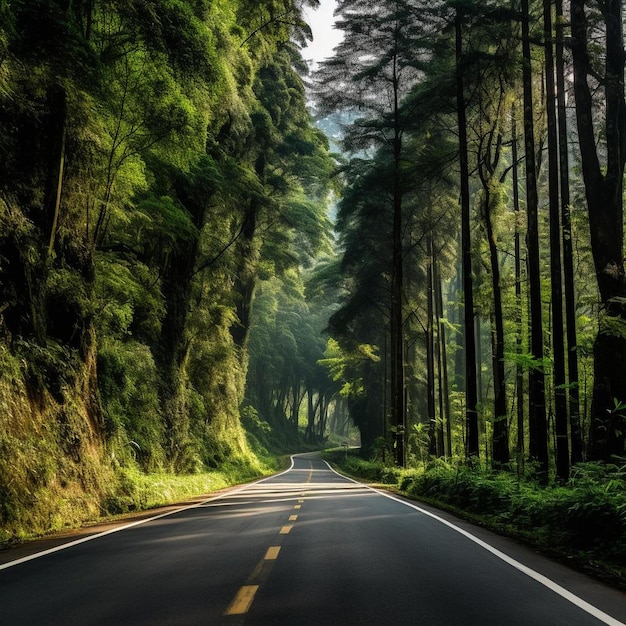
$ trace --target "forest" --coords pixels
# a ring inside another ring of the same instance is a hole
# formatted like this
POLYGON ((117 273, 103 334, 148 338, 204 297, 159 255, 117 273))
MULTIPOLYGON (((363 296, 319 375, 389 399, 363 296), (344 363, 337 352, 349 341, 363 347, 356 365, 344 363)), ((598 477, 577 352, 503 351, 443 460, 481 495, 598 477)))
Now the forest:
POLYGON ((626 159, 623 12, 620 0, 383 0, 339 0, 335 18, 345 37, 332 56, 311 72, 301 53, 311 34, 304 11, 319 0, 0 0, 0 543, 137 507, 141 480, 221 471, 240 480, 270 471, 278 454, 360 441, 360 455, 391 469, 511 476, 538 486, 567 486, 582 478, 598 500, 563 508, 563 515, 611 524, 614 550, 626 541, 626 368, 626 278, 624 264, 623 176, 626 159))
POLYGON ((624 384, 620 362, 624 295, 622 190, 624 151, 623 39, 620 3, 571 3, 565 15, 562 3, 510 6, 506 3, 397 2, 374 5, 366 2, 342 2, 345 37, 335 57, 323 64, 317 96, 322 111, 353 111, 344 141, 350 153, 342 168, 346 183, 339 204, 337 227, 343 247, 339 271, 346 284, 340 307, 330 318, 330 328, 342 347, 371 345, 373 354, 355 369, 367 391, 353 401, 368 403, 358 411, 364 447, 372 447, 392 429, 396 461, 400 466, 416 455, 473 457, 496 467, 533 462, 538 478, 568 480, 571 465, 584 460, 608 461, 624 455, 624 384), (388 377, 381 377, 378 359, 388 364, 388 377), (381 419, 378 407, 389 405, 388 418, 381 419))

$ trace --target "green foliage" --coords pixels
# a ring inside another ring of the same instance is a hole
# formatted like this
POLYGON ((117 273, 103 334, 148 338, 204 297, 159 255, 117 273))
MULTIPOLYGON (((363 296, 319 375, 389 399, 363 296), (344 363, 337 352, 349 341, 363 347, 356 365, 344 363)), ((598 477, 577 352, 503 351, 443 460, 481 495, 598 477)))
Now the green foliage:
POLYGON ((22 373, 23 361, 16 355, 12 353, 8 346, 0 343, 0 379, 8 380, 10 383, 15 383, 22 379, 22 373))
POLYGON ((270 424, 259 417, 258 413, 254 407, 247 405, 242 408, 240 413, 242 425, 246 431, 247 436, 255 453, 268 454, 268 449, 272 447, 274 443, 272 435, 273 430, 270 424))
MULTIPOLYGON (((259 276, 279 282, 298 293, 297 304, 277 317, 282 332, 273 334, 287 367, 297 364, 300 379, 330 397, 315 362, 324 348, 317 334, 324 323, 309 324, 300 271, 322 251, 330 251, 330 225, 326 217, 326 196, 332 165, 324 136, 316 129, 307 109, 304 85, 295 68, 302 62, 289 37, 302 38, 301 3, 160 0, 144 3, 69 3, 66 7, 52 0, 9 3, 0 0, 0 381, 20 389, 19 421, 8 389, 0 392, 0 441, 15 452, 0 460, 0 494, 13 529, 42 528, 44 518, 73 521, 98 516, 98 507, 117 512, 150 505, 138 472, 173 470, 197 473, 208 467, 223 470, 230 480, 259 474, 260 466, 248 444, 238 410, 244 399, 252 305, 259 276), (287 11, 294 26, 274 17, 287 11), (64 508, 55 498, 74 503, 64 508)), ((260 455, 285 434, 244 413, 243 420, 255 434, 260 455)))
POLYGON ((152 355, 147 347, 134 341, 121 341, 111 338, 101 345, 98 354, 98 383, 107 421, 107 426, 113 449, 113 453, 120 463, 127 464, 137 461, 144 470, 154 471, 163 467, 165 463, 163 444, 164 439, 163 424, 158 394, 158 375, 152 355))
POLYGON ((350 452, 346 455, 343 451, 328 451, 323 454, 329 460, 341 465, 341 470, 353 476, 357 476, 372 482, 386 484, 397 484, 403 471, 398 468, 390 467, 379 461, 370 461, 350 452))
POLYGON ((626 322, 622 317, 605 314, 600 314, 599 319, 599 333, 605 335, 621 339, 626 339, 626 322))
POLYGON ((15 353, 22 361, 25 367, 19 382, 25 381, 33 390, 37 394, 48 392, 58 401, 63 401, 67 393, 71 394, 72 386, 82 370, 82 362, 77 351, 53 340, 48 340, 43 347, 34 342, 22 341, 15 342, 15 353))
POLYGON ((301 435, 298 430, 301 420, 307 424, 304 435, 309 442, 326 437, 325 425, 329 409, 338 410, 335 397, 338 387, 319 363, 325 347, 325 341, 322 332, 328 313, 324 305, 309 305, 302 275, 292 270, 285 274, 282 280, 271 278, 259 284, 253 312, 250 336, 250 364, 248 374, 246 395, 249 406, 245 411, 257 411, 261 419, 272 425, 272 436, 258 432, 256 428, 252 431, 263 444, 271 449, 285 449, 290 444, 299 447, 301 435))
POLYGON ((328 369, 333 380, 342 383, 340 394, 346 398, 355 398, 364 394, 365 390, 362 377, 355 377, 355 373, 359 371, 360 365, 364 360, 376 363, 381 360, 377 353, 377 347, 366 344, 360 344, 350 351, 343 350, 337 341, 331 338, 328 342, 324 357, 317 362, 328 369))
POLYGON ((163 255, 176 249, 176 246, 184 245, 190 241, 197 239, 199 235, 190 215, 170 197, 165 196, 160 198, 149 198, 140 202, 137 207, 137 211, 133 213, 133 220, 130 224, 137 232, 139 242, 144 248, 151 247, 159 249, 163 255))

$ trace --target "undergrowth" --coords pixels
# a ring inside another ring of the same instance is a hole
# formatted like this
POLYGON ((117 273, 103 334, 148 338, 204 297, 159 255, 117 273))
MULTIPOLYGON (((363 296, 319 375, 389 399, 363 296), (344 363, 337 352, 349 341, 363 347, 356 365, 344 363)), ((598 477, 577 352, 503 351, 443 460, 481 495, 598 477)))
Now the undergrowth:
POLYGON ((255 479, 274 470, 266 467, 264 472, 257 467, 240 464, 229 464, 217 470, 187 475, 180 475, 165 473, 156 473, 146 474, 133 468, 126 468, 118 472, 119 482, 114 492, 105 497, 102 504, 103 515, 116 515, 138 510, 144 510, 177 502, 255 479))
POLYGON ((85 507, 85 493, 81 491, 71 497, 66 488, 62 514, 51 515, 45 519, 36 519, 17 517, 12 523, 0 510, 0 519, 6 518, 0 525, 0 548, 7 547, 63 530, 70 530, 114 516, 176 503, 201 495, 212 493, 220 489, 250 481, 288 466, 287 459, 271 459, 267 457, 264 464, 237 462, 225 464, 219 469, 184 475, 160 472, 146 473, 134 466, 121 467, 116 470, 107 490, 101 494, 92 493, 89 497, 92 507, 85 507))
POLYGON ((445 462, 438 460, 425 469, 402 469, 363 459, 354 454, 335 452, 326 457, 348 474, 372 482, 391 486, 401 494, 439 506, 499 532, 515 537, 578 566, 621 587, 626 589, 626 464, 583 463, 574 467, 569 483, 544 486, 511 472, 493 472, 445 462))

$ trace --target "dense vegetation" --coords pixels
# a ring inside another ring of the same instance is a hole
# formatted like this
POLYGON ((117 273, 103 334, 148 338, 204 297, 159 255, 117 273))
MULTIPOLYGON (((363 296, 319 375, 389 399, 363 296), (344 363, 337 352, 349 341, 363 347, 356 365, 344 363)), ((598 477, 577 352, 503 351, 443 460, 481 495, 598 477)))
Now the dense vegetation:
POLYGON ((626 280, 623 249, 623 177, 626 160, 622 2, 563 1, 340 0, 337 12, 346 38, 317 74, 315 102, 323 113, 341 111, 344 119, 345 187, 338 206, 337 228, 343 251, 329 282, 341 276, 341 306, 330 318, 334 373, 346 382, 343 391, 369 461, 346 456, 346 467, 354 474, 397 486, 408 494, 448 506, 568 554, 578 553, 586 565, 600 559, 624 583, 626 524, 624 339, 626 335, 626 280))
MULTIPOLYGON (((284 302, 276 317, 306 309, 302 272, 319 253, 330 251, 330 227, 325 211, 332 163, 325 136, 315 128, 306 107, 299 47, 310 33, 302 18, 302 2, 274 0, 25 1, 3 2, 0 6, 0 510, 1 539, 136 506, 137 472, 192 473, 210 469, 241 479, 261 472, 259 460, 273 428, 281 429, 284 412, 276 411, 260 416, 252 405, 243 411, 253 435, 248 439, 240 421, 250 354, 252 371, 263 370, 263 359, 276 359, 280 348, 272 339, 273 352, 264 350, 262 333, 274 332, 284 342, 283 321, 270 319, 271 297, 284 302), (251 308, 257 287, 263 316, 253 323, 251 308)), ((293 390, 304 380, 313 403, 327 397, 326 382, 315 373, 292 370, 293 376, 281 389, 293 390)), ((264 409, 264 396, 281 390, 277 380, 249 384, 248 395, 264 409)), ((292 358, 320 342, 310 334, 286 349, 292 358)), ((318 434, 329 410, 311 407, 311 427, 318 434)), ((281 436, 285 445, 300 441, 281 436)))

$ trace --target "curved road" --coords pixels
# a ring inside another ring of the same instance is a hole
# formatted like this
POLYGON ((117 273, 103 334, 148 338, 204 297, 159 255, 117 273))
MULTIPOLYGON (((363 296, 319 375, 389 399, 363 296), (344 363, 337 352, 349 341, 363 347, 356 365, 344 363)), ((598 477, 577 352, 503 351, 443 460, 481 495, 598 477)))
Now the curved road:
POLYGON ((531 626, 623 625, 626 618, 626 596, 543 559, 528 550, 445 515, 373 490, 339 475, 312 455, 297 455, 287 472, 178 510, 0 564, 0 625, 5 626, 36 626, 238 624, 330 625, 531 626))

